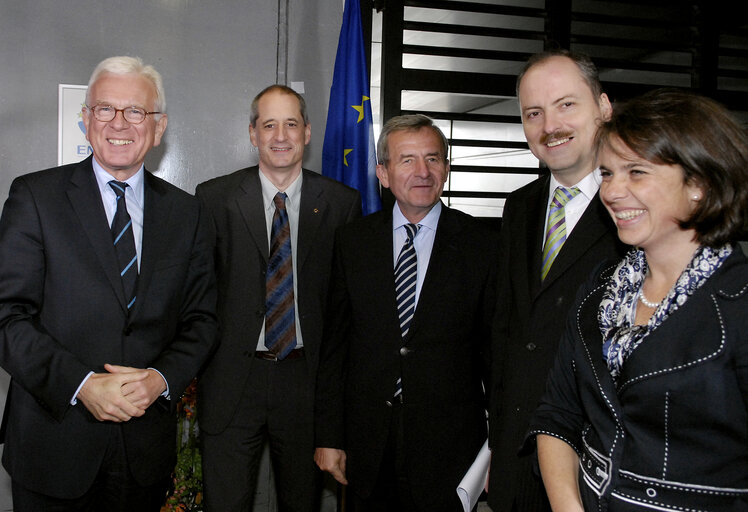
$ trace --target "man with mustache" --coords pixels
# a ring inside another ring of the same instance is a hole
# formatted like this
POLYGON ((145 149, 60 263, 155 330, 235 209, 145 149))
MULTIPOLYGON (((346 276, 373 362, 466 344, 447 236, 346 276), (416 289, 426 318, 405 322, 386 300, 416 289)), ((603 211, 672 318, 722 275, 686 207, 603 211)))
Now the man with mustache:
POLYGON ((595 164, 594 139, 598 123, 610 115, 611 105, 600 84, 596 68, 588 57, 563 50, 555 50, 533 55, 517 78, 517 92, 524 131, 530 150, 551 171, 509 195, 505 203, 499 247, 497 306, 492 336, 493 378, 489 442, 492 452, 489 492, 489 504, 495 512, 530 512, 551 510, 531 455, 519 458, 517 453, 534 410, 542 393, 576 290, 599 261, 622 256, 625 251, 616 236, 615 229, 598 197, 600 175, 595 164))
POLYGON ((446 138, 430 119, 420 114, 392 118, 384 125, 378 144, 377 175, 382 185, 391 190, 397 202, 393 208, 373 214, 340 229, 337 234, 329 312, 321 351, 315 403, 316 463, 343 484, 350 482, 349 502, 355 512, 402 511, 453 512, 463 510, 455 490, 486 438, 485 393, 489 336, 495 297, 495 282, 497 237, 468 215, 443 205, 440 196, 449 171, 446 138))

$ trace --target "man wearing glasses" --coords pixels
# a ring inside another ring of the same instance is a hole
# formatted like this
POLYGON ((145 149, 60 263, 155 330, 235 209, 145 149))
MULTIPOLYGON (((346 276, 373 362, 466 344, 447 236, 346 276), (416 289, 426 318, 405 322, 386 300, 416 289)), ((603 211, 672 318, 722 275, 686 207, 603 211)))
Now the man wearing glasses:
POLYGON ((178 399, 213 347, 217 329, 215 281, 209 235, 198 200, 144 170, 146 152, 159 144, 167 124, 162 81, 156 69, 133 57, 115 57, 102 61, 92 74, 82 115, 93 155, 82 162, 22 176, 13 181, 0 221, 0 364, 12 377, 0 438, 4 437, 3 464, 11 476, 14 510, 158 511, 163 502, 175 460, 175 409, 178 399))

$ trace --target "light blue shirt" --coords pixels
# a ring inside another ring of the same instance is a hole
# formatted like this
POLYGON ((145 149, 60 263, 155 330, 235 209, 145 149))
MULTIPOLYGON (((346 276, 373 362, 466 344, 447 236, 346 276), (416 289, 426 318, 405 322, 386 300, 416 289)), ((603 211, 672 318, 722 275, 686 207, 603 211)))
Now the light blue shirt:
MULTIPOLYGON (((298 296, 297 259, 297 247, 299 218, 303 172, 283 191, 287 194, 286 207, 289 220, 289 226, 291 239, 294 297, 294 305, 297 343, 296 348, 303 347, 303 341, 301 327, 299 319, 298 296)), ((270 247, 270 243, 272 223, 275 210, 274 197, 280 191, 260 170, 259 174, 260 178, 265 216, 268 247, 270 247)), ((265 327, 264 321, 257 344, 257 351, 267 351, 268 349, 265 345, 265 327)))
MULTIPOLYGON (((437 227, 442 208, 442 204, 439 200, 418 224, 420 227, 415 237, 414 242, 417 258, 417 275, 415 305, 417 307, 418 300, 428 267, 433 246, 437 227)), ((407 237, 407 232, 404 225, 410 223, 401 211, 397 201, 393 209, 393 273, 398 259, 399 255, 407 237)))

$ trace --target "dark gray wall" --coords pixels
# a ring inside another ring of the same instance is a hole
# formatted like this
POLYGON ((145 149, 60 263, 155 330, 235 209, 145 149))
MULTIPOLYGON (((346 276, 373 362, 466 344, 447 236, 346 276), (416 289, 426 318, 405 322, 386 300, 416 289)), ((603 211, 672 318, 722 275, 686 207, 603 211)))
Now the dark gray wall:
MULTIPOLYGON (((249 105, 253 96, 280 76, 289 82, 303 82, 312 125, 312 140, 304 166, 319 171, 329 91, 344 0, 130 0, 126 2, 107 0, 0 0, 0 203, 4 203, 13 177, 57 165, 57 84, 85 84, 98 61, 113 55, 136 55, 155 65, 164 77, 169 123, 162 146, 150 155, 145 164, 163 178, 190 192, 202 181, 257 162, 248 139, 249 105), (287 20, 287 38, 278 43, 278 33, 284 34, 287 20)), ((0 469, 0 510, 10 510, 10 486, 7 475, 0 469)), ((4 406, 9 377, 0 369, 0 412, 4 406)))

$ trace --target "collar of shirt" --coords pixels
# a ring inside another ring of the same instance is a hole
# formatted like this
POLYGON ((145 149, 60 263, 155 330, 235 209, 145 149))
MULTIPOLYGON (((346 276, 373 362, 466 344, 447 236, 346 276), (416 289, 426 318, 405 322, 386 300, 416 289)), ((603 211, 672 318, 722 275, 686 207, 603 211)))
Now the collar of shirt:
POLYGON ((577 223, 592 200, 599 190, 601 179, 599 167, 571 187, 567 187, 559 183, 551 173, 550 184, 548 201, 546 207, 546 223, 548 213, 555 189, 560 186, 569 189, 575 187, 580 188, 580 193, 570 200, 564 208, 567 237, 573 230, 577 223))
MULTIPOLYGON (((404 242, 406 237, 405 229, 398 229, 411 222, 405 216, 400 209, 399 205, 396 201, 393 210, 393 228, 395 235, 395 243, 394 245, 397 249, 395 257, 395 263, 399 254, 400 248, 404 242)), ((420 236, 420 229, 426 228, 434 232, 436 231, 442 207, 441 201, 438 201, 431 209, 423 219, 417 223, 420 227, 419 232, 416 237, 420 236)))
MULTIPOLYGON (((107 172, 97 161, 95 157, 92 160, 94 173, 101 194, 104 199, 105 206, 110 226, 116 210, 116 195, 108 183, 116 178, 107 172), (115 207, 111 209, 111 218, 109 215, 109 211, 106 207, 107 204, 114 204, 115 207), (112 201, 106 200, 108 197, 112 201)), ((126 199, 128 206, 128 212, 130 212, 129 206, 133 200, 135 205, 142 211, 144 203, 144 167, 142 164, 140 169, 132 176, 125 181, 129 186, 126 190, 126 199)))
MULTIPOLYGON (((303 179, 303 172, 301 172, 295 181, 290 184, 284 192, 287 194, 286 207, 290 215, 291 211, 298 213, 300 205, 301 187, 303 179)), ((263 199, 263 203, 265 211, 271 211, 271 218, 275 208, 274 201, 275 195, 280 192, 276 186, 260 171, 259 173, 263 199)))
POLYGON ((577 183, 569 187, 562 185, 551 173, 550 180, 550 191, 547 205, 549 206, 553 197, 553 193, 557 187, 562 187, 569 189, 577 186, 580 190, 581 194, 579 194, 567 203, 567 207, 575 201, 581 196, 586 199, 587 202, 591 201, 594 196, 598 192, 601 181, 601 176, 599 167, 587 175, 577 183))

